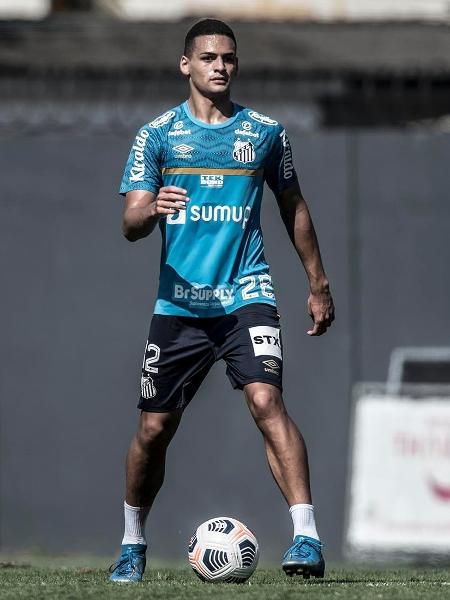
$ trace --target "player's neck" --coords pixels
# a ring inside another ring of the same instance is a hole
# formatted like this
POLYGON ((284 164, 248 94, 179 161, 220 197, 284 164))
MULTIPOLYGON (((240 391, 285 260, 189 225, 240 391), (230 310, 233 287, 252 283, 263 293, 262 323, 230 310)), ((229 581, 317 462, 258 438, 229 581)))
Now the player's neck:
POLYGON ((229 96, 216 99, 212 99, 196 94, 191 93, 188 103, 191 113, 195 118, 208 124, 217 124, 223 122, 228 119, 233 115, 234 107, 232 102, 229 96))

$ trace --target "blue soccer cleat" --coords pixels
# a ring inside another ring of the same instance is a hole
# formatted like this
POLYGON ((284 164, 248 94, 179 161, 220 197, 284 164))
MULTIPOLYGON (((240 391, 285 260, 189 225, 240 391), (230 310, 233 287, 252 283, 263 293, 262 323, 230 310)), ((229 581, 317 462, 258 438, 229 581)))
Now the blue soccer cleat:
POLYGON ((127 583, 132 582, 140 582, 144 573, 146 564, 146 552, 147 546, 140 544, 125 544, 121 546, 121 554, 118 560, 110 568, 110 581, 127 583))
POLYGON ((286 574, 290 576, 296 575, 302 575, 304 579, 309 579, 311 575, 321 578, 324 578, 325 564, 321 550, 322 546, 321 542, 313 538, 306 536, 297 535, 294 539, 292 546, 285 553, 282 560, 282 567, 286 574))

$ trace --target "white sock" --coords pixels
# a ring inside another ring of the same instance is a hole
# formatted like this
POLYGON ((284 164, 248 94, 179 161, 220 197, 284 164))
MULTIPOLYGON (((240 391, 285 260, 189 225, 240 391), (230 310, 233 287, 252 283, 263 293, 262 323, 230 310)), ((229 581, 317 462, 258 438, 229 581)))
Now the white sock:
POLYGON ((307 504, 295 504, 289 508, 292 517, 294 528, 294 532, 293 536, 294 538, 298 535, 304 535, 315 539, 320 540, 316 527, 314 513, 314 509, 313 505, 307 504))
POLYGON ((145 545, 147 544, 145 536, 145 524, 150 508, 151 507, 133 507, 124 502, 125 529, 122 544, 141 544, 145 545))

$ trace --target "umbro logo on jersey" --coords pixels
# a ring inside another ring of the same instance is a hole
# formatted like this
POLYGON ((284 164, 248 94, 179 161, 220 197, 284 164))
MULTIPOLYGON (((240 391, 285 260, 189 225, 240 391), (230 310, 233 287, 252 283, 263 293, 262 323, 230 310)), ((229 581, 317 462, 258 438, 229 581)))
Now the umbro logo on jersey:
POLYGON ((186 154, 194 149, 193 147, 185 144, 181 144, 176 146, 175 147, 174 145, 173 150, 178 152, 182 154, 186 154))
POLYGON ((191 158, 192 156, 191 152, 194 150, 194 147, 190 146, 186 144, 180 144, 178 145, 173 147, 173 150, 175 154, 176 158, 191 158))
POLYGON ((250 140, 242 141, 239 138, 234 144, 233 156, 234 160, 239 162, 246 163, 253 162, 256 157, 255 149, 253 144, 250 140))

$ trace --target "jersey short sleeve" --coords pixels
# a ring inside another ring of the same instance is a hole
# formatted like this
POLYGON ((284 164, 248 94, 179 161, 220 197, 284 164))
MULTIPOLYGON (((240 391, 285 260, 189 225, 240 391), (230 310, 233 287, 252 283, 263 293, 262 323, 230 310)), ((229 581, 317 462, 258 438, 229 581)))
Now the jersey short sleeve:
POLYGON ((157 193, 162 185, 161 166, 161 143, 158 135, 155 129, 149 126, 144 126, 138 132, 131 148, 123 176, 119 192, 123 195, 130 191, 137 190, 146 190, 152 192, 157 193))
POLYGON ((265 178, 267 183, 276 196, 297 182, 297 177, 293 162, 293 156, 291 146, 285 129, 279 124, 273 134, 273 137, 265 168, 265 178))

